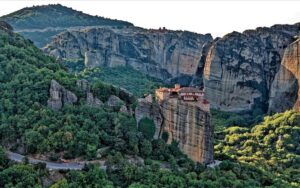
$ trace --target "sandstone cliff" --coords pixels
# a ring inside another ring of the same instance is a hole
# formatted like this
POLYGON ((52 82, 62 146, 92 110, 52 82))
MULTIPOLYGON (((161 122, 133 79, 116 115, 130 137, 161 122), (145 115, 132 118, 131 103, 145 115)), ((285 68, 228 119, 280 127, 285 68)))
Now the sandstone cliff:
POLYGON ((163 118, 164 118, 163 125, 163 130, 168 133, 168 143, 170 143, 174 140, 179 143, 179 148, 193 160, 199 162, 206 164, 212 163, 214 159, 213 150, 213 125, 211 124, 209 111, 208 113, 200 109, 197 105, 192 102, 186 102, 172 98, 164 101, 161 105, 163 118))
POLYGON ((237 112, 250 111, 254 108, 260 108, 265 112, 268 104, 270 89, 276 73, 278 71, 283 54, 285 48, 293 41, 293 37, 299 33, 300 27, 300 24, 293 25, 276 25, 269 28, 258 28, 255 30, 249 30, 242 33, 234 32, 227 35, 213 43, 207 55, 204 71, 204 85, 207 99, 211 102, 211 106, 220 110, 237 112))
POLYGON ((202 55, 202 49, 204 45, 212 41, 211 35, 202 35, 184 31, 152 30, 146 30, 135 27, 129 27, 131 28, 115 29, 101 28, 83 29, 75 31, 70 31, 62 33, 55 38, 44 50, 48 53, 58 58, 78 59, 83 58, 86 66, 90 67, 105 66, 111 67, 120 66, 131 66, 135 69, 154 77, 165 80, 174 78, 183 77, 189 82, 198 69, 200 60, 202 55))
POLYGON ((300 80, 300 38, 287 47, 284 53, 283 59, 282 60, 280 69, 276 75, 275 79, 272 85, 270 97, 269 109, 269 113, 276 112, 281 112, 289 109, 293 109, 299 112, 300 108, 300 80))
POLYGON ((135 114, 137 125, 141 119, 145 117, 149 118, 153 120, 155 125, 155 130, 154 139, 161 138, 164 132, 168 135, 167 143, 171 143, 173 141, 177 141, 182 152, 188 155, 192 160, 206 164, 213 162, 214 158, 213 145, 213 132, 214 130, 210 120, 210 113, 201 109, 196 103, 192 102, 186 102, 173 98, 167 99, 163 101, 159 104, 152 101, 152 95, 150 100, 150 97, 149 97, 138 100, 138 105, 135 110, 135 114))

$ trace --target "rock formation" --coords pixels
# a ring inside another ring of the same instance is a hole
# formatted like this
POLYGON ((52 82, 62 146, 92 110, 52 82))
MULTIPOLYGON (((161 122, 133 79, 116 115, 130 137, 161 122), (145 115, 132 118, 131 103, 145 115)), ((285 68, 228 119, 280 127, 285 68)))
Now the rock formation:
POLYGON ((144 118, 149 118, 153 120, 155 125, 155 130, 154 139, 158 139, 161 133, 163 119, 162 115, 160 111, 160 107, 157 103, 153 103, 152 98, 151 94, 149 97, 138 99, 138 104, 135 110, 135 116, 137 124, 138 127, 140 120, 144 118))
POLYGON ((284 55, 282 60, 280 69, 276 75, 275 79, 272 85, 270 97, 269 109, 269 113, 276 112, 281 112, 289 109, 293 109, 300 112, 300 79, 300 38, 287 47, 284 53, 284 55))
POLYGON ((62 33, 55 38, 44 50, 49 54, 59 58, 77 59, 84 58, 85 65, 89 67, 108 66, 106 67, 125 66, 130 65, 135 69, 154 77, 159 78, 164 80, 179 77, 186 77, 190 81, 192 77, 196 72, 202 55, 202 47, 207 43, 213 40, 210 34, 202 35, 184 31, 152 30, 146 30, 134 27, 118 29, 99 28, 83 29, 76 31, 70 31, 62 33))
POLYGON ((78 99, 76 95, 70 91, 66 89, 62 86, 56 81, 55 80, 51 80, 50 88, 49 92, 50 94, 49 98, 47 102, 48 103, 48 107, 52 108, 54 110, 59 110, 66 104, 72 104, 76 103, 78 99))
POLYGON ((299 33, 300 29, 300 23, 293 25, 276 25, 269 28, 258 28, 255 30, 249 30, 242 33, 234 32, 227 35, 213 43, 207 55, 204 71, 204 85, 206 96, 211 103, 212 107, 218 109, 225 111, 232 111, 237 112, 250 111, 255 108, 261 108, 265 111, 268 104, 270 89, 276 73, 278 71, 283 54, 285 48, 293 41, 293 37, 299 33))
POLYGON ((83 79, 79 79, 81 80, 77 80, 76 84, 79 89, 85 92, 90 92, 90 86, 87 80, 83 79))
POLYGON ((103 104, 103 102, 92 94, 91 92, 87 92, 86 95, 86 104, 92 107, 96 107, 98 108, 102 106, 103 104))
POLYGON ((4 21, 0 21, 0 29, 6 31, 13 31, 13 27, 6 22, 4 21))
MULTIPOLYGON (((167 143, 171 143, 173 141, 177 141, 179 145, 179 148, 193 160, 199 162, 206 164, 213 162, 214 158, 213 151, 213 132, 214 130, 210 120, 209 105, 205 99, 203 99, 201 95, 197 100, 192 101, 189 98, 185 100, 180 97, 176 97, 163 94, 165 88, 156 89, 156 96, 157 102, 153 101, 151 95, 145 98, 138 99, 138 104, 135 110, 135 116, 138 126, 141 119, 146 117, 152 119, 155 125, 155 130, 154 139, 162 138, 164 134, 168 135, 167 143)), ((172 89, 183 93, 188 88, 181 88, 178 86, 172 89)))
POLYGON ((108 106, 113 107, 118 107, 120 108, 124 103, 124 101, 123 101, 118 97, 114 95, 111 95, 108 99, 106 103, 108 106))
POLYGON ((78 88, 86 93, 86 104, 92 107, 100 107, 104 104, 103 103, 101 100, 94 96, 94 95, 90 90, 90 86, 87 80, 81 79, 82 80, 77 80, 77 83, 76 84, 78 88))
POLYGON ((213 150, 213 127, 210 120, 210 116, 209 112, 204 111, 200 108, 193 102, 185 102, 174 98, 170 98, 161 103, 162 114, 164 119, 163 124, 163 129, 168 135, 168 143, 171 143, 173 140, 179 142, 179 148, 193 160, 199 162, 206 164, 212 163, 214 159, 213 150))
MULTIPOLYGON (((78 99, 78 97, 72 92, 66 89, 55 80, 51 80, 50 88, 49 91, 50 95, 48 101, 47 100, 48 106, 54 110, 59 110, 66 104, 73 104, 77 103, 78 99)), ((80 90, 84 92, 86 96, 86 104, 92 107, 100 107, 104 104, 101 100, 94 96, 94 95, 90 90, 90 86, 87 80, 77 80, 76 84, 79 89, 80 90)))

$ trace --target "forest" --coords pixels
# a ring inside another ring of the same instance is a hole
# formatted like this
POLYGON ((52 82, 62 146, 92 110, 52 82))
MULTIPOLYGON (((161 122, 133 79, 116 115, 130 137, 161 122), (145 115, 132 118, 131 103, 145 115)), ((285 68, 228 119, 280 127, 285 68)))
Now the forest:
MULTIPOLYGON (((227 129, 220 129, 216 135, 216 159, 222 161, 219 166, 212 168, 193 162, 179 150, 176 141, 169 145, 162 139, 151 140, 151 128, 137 129, 134 117, 107 106, 96 108, 86 105, 84 101, 84 95, 76 86, 76 82, 79 78, 68 71, 67 67, 46 55, 29 41, 20 36, 9 31, 0 30, 0 140, 1 144, 0 153, 0 187, 89 187, 180 187, 300 187, 299 157, 300 151, 299 145, 300 137, 300 114, 292 111, 265 117, 261 121, 257 120, 252 126, 234 126, 226 125, 227 129), (100 169, 97 164, 87 164, 82 171, 48 171, 43 163, 32 165, 25 159, 22 163, 17 164, 7 158, 5 151, 7 149, 14 151, 21 151, 27 155, 40 154, 46 156, 48 160, 55 161, 62 157, 66 159, 79 158, 85 160, 105 159, 108 167, 106 171, 100 169), (54 111, 47 107, 47 102, 50 82, 52 78, 77 95, 81 99, 76 105, 66 105, 61 111, 54 111), (131 157, 138 157, 143 159, 143 165, 133 164, 127 159, 131 157)), ((118 95, 118 89, 99 81, 92 84, 92 92, 104 102, 111 95, 118 95)), ((143 120, 146 126, 153 123, 148 120, 143 120)), ((129 104, 135 106, 133 102, 129 104)))

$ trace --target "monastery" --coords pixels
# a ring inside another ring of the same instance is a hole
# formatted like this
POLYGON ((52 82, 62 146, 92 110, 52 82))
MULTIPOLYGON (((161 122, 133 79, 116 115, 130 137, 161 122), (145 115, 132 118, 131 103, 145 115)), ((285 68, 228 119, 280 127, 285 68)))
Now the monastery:
POLYGON ((191 87, 181 87, 178 83, 177 85, 176 83, 174 88, 168 88, 162 87, 158 89, 156 89, 155 94, 156 100, 160 103, 168 99, 173 98, 186 102, 194 103, 196 105, 204 111, 209 112, 210 106, 209 102, 204 97, 204 91, 197 88, 191 87))

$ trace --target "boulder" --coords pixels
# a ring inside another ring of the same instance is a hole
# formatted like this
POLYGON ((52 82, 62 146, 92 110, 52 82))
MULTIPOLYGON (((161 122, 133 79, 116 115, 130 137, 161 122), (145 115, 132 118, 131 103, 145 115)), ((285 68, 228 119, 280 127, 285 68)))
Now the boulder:
POLYGON ((118 97, 114 95, 111 95, 106 103, 107 103, 108 106, 113 107, 122 107, 120 106, 124 104, 124 101, 123 101, 118 97))

